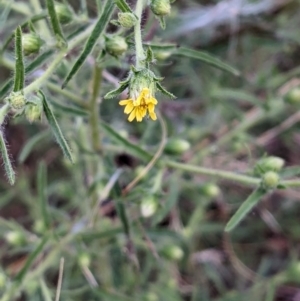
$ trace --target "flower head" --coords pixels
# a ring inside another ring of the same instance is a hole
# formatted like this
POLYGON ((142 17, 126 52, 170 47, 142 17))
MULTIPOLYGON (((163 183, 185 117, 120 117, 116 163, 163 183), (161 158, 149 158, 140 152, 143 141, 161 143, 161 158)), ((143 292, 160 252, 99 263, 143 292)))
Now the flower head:
POLYGON ((130 114, 128 118, 128 119, 131 123, 136 117, 137 122, 141 122, 144 117, 148 114, 152 120, 156 120, 157 118, 156 113, 154 112, 157 101, 152 95, 151 91, 147 88, 143 88, 140 92, 138 96, 135 98, 131 98, 124 100, 122 100, 118 103, 122 106, 125 106, 124 113, 126 114, 130 114))
MULTIPOLYGON (((117 96, 127 88, 128 88, 129 94, 128 99, 122 100, 118 103, 122 106, 125 106, 124 113, 129 115, 128 119, 131 123, 135 118, 139 123, 147 114, 152 120, 156 120, 157 118, 155 111, 155 106, 158 102, 154 95, 158 91, 163 93, 171 98, 175 98, 175 96, 166 90, 159 83, 162 79, 155 76, 155 74, 148 68, 136 69, 135 67, 131 67, 131 71, 126 79, 120 82, 120 86, 116 89, 109 92, 105 95, 105 98, 111 98, 117 96)), ((148 53, 153 54, 149 50, 148 53)), ((152 55, 149 56, 151 59, 152 55)))

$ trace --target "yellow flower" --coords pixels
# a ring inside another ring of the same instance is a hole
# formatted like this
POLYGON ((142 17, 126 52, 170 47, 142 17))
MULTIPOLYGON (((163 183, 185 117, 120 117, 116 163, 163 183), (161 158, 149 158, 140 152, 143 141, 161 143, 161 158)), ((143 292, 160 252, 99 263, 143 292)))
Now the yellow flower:
POLYGON ((124 113, 126 114, 130 114, 128 118, 128 119, 131 123, 136 117, 137 122, 141 122, 148 112, 148 114, 152 120, 156 120, 157 118, 156 113, 154 112, 157 101, 151 94, 149 89, 144 87, 136 99, 131 98, 126 100, 122 100, 118 103, 122 106, 125 106, 124 113))

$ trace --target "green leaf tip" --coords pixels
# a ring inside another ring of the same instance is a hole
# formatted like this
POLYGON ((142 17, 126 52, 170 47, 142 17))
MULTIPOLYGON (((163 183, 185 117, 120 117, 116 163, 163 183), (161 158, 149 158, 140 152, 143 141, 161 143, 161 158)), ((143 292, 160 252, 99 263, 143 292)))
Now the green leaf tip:
POLYGON ((233 230, 245 217, 250 211, 261 199, 267 192, 262 186, 260 186, 254 190, 248 197, 231 218, 227 224, 224 231, 229 232, 233 230))
POLYGON ((49 123, 51 129, 56 139, 64 154, 72 163, 74 162, 72 154, 69 146, 60 128, 52 111, 44 94, 41 90, 39 90, 39 94, 40 94, 42 98, 43 108, 45 115, 49 123))
POLYGON ((67 42, 63 34, 57 13, 55 9, 55 5, 53 0, 46 0, 46 2, 48 13, 49 15, 52 28, 57 41, 57 47, 61 49, 66 48, 67 46, 67 42))
POLYGON ((95 26, 84 47, 84 49, 73 66, 71 70, 64 81, 62 85, 62 89, 64 89, 68 83, 78 71, 81 67, 93 49, 98 39, 103 32, 105 28, 109 21, 111 15, 113 11, 115 3, 111 0, 107 0, 104 6, 103 11, 97 22, 95 26))
POLYGON ((23 89, 24 87, 25 75, 25 71, 23 55, 22 42, 22 30, 20 26, 18 26, 15 32, 15 58, 16 56, 15 65, 14 84, 13 91, 16 92, 23 89))
POLYGON ((4 137, 2 131, 0 131, 0 151, 2 155, 4 167, 5 169, 6 175, 10 184, 13 185, 14 185, 15 181, 15 173, 12 166, 9 156, 8 151, 6 146, 4 137))

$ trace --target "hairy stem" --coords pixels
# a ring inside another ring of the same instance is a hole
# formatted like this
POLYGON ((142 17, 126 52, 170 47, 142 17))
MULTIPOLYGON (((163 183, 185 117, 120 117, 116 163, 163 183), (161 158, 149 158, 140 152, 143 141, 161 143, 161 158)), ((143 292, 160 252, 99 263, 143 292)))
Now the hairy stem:
POLYGON ((169 167, 178 169, 190 172, 197 173, 209 176, 212 176, 225 179, 234 181, 247 185, 252 186, 256 186, 260 184, 261 180, 260 178, 257 178, 243 175, 232 172, 225 171, 221 170, 213 169, 202 167, 191 165, 180 163, 173 161, 167 161, 166 160, 165 165, 169 167))
POLYGON ((145 67, 144 66, 144 62, 142 61, 146 58, 145 57, 144 51, 142 43, 141 26, 141 21, 143 8, 144 4, 144 0, 137 0, 136 6, 135 13, 138 18, 138 20, 134 28, 135 50, 136 48, 136 67, 137 69, 145 67))

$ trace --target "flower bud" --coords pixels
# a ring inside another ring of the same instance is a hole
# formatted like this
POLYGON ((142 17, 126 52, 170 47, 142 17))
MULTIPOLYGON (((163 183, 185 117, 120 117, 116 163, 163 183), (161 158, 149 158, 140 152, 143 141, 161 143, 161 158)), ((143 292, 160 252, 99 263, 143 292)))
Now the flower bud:
POLYGON ((182 259, 184 255, 184 253, 182 249, 179 246, 175 245, 167 245, 169 246, 165 246, 161 251, 164 256, 168 259, 178 261, 182 259))
POLYGON ((162 61, 170 57, 172 53, 169 51, 157 51, 159 52, 155 52, 155 58, 158 60, 162 61))
POLYGON ((5 234, 5 238, 8 243, 14 246, 18 246, 22 245, 25 241, 25 237, 24 236, 21 232, 13 230, 14 231, 10 231, 5 234))
POLYGON ((63 3, 56 2, 55 5, 55 9, 58 19, 61 24, 66 24, 71 22, 73 18, 73 13, 70 8, 70 7, 66 5, 63 3))
POLYGON ((272 189, 276 188, 279 183, 279 176, 276 172, 272 171, 267 171, 263 176, 262 181, 262 185, 267 189, 272 189))
POLYGON ((81 267, 89 267, 91 263, 91 259, 89 254, 87 252, 83 252, 79 255, 78 260, 78 262, 81 267))
POLYGON ((29 33, 27 34, 23 34, 22 39, 22 43, 23 51, 25 55, 29 55, 34 53, 38 53, 41 47, 44 43, 44 42, 37 34, 33 33, 29 33))
POLYGON ((122 27, 126 28, 130 28, 134 26, 136 24, 137 20, 136 16, 132 13, 130 12, 120 12, 122 13, 118 13, 118 21, 122 27))
POLYGON ((19 91, 20 92, 13 92, 9 95, 8 99, 11 105, 14 109, 20 109, 24 108, 24 107, 26 103, 26 99, 23 93, 19 91))
POLYGON ((154 14, 161 17, 167 15, 171 12, 171 9, 170 0, 152 0, 150 7, 154 14))
POLYGON ((150 195, 143 199, 140 206, 141 214, 142 216, 146 218, 150 217, 157 211, 158 205, 156 199, 155 200, 154 196, 150 195))
POLYGON ((41 118, 42 110, 42 106, 37 104, 29 103, 26 105, 25 112, 26 117, 31 124, 33 122, 40 119, 41 118))
POLYGON ((300 104, 300 87, 296 87, 292 89, 284 96, 285 101, 291 104, 300 104))
POLYGON ((45 224, 43 220, 39 219, 37 219, 34 224, 33 227, 34 231, 37 233, 41 234, 45 232, 47 230, 45 224))
POLYGON ((169 139, 167 143, 166 144, 164 151, 165 153, 173 155, 180 155, 186 151, 190 148, 190 143, 187 141, 182 139, 174 138, 173 139, 169 139))
POLYGON ((274 156, 270 156, 262 159, 258 161, 254 169, 255 173, 257 174, 264 173, 268 171, 273 171, 278 172, 282 169, 284 165, 284 161, 282 158, 274 156))
POLYGON ((106 51, 110 54, 114 56, 119 56, 126 52, 128 48, 128 45, 126 41, 123 37, 119 36, 112 36, 114 37, 107 38, 106 41, 106 51))
POLYGON ((212 198, 213 198, 217 197, 220 193, 220 188, 216 185, 213 183, 209 183, 205 184, 202 188, 203 189, 201 189, 205 196, 212 198))

